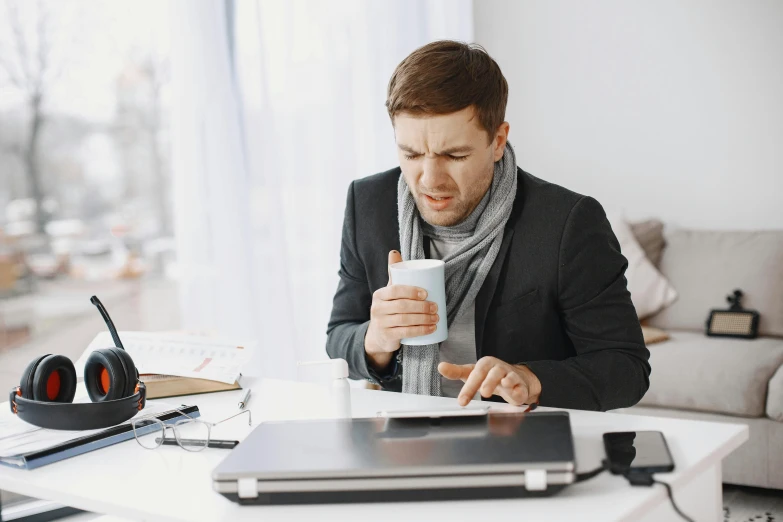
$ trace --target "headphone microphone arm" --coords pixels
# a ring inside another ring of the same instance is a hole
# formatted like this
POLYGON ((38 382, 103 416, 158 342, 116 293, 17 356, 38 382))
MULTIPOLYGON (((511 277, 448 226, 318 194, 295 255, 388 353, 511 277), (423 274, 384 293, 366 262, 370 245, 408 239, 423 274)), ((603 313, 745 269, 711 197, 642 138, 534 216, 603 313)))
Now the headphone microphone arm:
POLYGON ((100 300, 95 296, 91 296, 90 302, 95 305, 98 309, 104 320, 107 326, 116 347, 123 349, 125 349, 120 339, 117 331, 108 313, 103 305, 100 300))

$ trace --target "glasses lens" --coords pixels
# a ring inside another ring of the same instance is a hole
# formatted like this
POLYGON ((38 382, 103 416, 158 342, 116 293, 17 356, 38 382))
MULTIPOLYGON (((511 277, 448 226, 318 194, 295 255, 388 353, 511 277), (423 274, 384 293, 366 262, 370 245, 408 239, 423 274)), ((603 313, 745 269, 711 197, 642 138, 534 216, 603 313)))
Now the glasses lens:
POLYGON ((200 421, 194 420, 183 420, 176 424, 175 430, 180 446, 189 451, 199 451, 204 449, 208 445, 210 431, 208 425, 200 421))
POLYGON ((148 449, 155 449, 161 444, 161 440, 164 434, 164 428, 162 423, 153 419, 140 419, 133 422, 133 428, 136 439, 141 446, 148 449))

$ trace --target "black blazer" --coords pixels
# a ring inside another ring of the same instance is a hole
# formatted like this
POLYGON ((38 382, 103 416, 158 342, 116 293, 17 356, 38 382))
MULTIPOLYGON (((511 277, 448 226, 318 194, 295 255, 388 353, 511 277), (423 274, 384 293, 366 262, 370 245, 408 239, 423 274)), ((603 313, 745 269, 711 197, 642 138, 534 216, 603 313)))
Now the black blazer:
MULTIPOLYGON (((594 199, 537 178, 519 169, 517 194, 497 258, 475 301, 476 357, 493 356, 513 364, 525 363, 541 381, 540 405, 591 410, 606 410, 635 405, 649 388, 649 355, 624 277, 627 264, 601 205, 594 199)), ((400 369, 381 376, 368 367, 364 346, 373 292, 388 284, 388 251, 400 249, 397 212, 397 183, 401 170, 397 168, 355 181, 349 187, 342 236, 340 278, 328 327, 327 352, 331 358, 343 358, 348 362, 351 378, 377 381, 385 390, 401 390, 400 369)))

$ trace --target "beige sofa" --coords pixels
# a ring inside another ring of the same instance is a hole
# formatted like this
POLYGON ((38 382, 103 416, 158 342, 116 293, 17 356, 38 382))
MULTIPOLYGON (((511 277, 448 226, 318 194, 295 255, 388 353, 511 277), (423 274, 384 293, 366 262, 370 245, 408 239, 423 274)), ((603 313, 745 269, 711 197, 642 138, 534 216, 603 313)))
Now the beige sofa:
POLYGON ((748 424, 750 431, 750 439, 723 462, 723 481, 727 483, 779 489, 783 489, 783 231, 762 231, 758 232, 677 230, 667 234, 659 269, 679 293, 677 301, 644 322, 669 333, 670 340, 649 345, 652 371, 650 389, 638 406, 620 411, 636 414, 748 424), (704 332, 709 309, 729 307, 724 297, 738 287, 745 293, 742 305, 760 312, 759 338, 751 340, 708 337, 704 332))

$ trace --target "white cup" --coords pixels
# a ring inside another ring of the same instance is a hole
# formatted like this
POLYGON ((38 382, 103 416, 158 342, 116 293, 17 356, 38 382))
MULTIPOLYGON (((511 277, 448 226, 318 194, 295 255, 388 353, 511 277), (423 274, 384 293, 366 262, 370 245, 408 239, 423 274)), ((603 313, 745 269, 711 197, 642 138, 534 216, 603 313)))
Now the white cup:
POLYGON ((416 346, 440 343, 448 338, 447 313, 445 286, 445 263, 441 260, 426 259, 422 260, 413 260, 396 263, 389 266, 391 283, 395 285, 404 285, 422 288, 428 292, 426 300, 437 304, 439 318, 436 329, 433 333, 422 336, 401 339, 401 344, 416 346))

